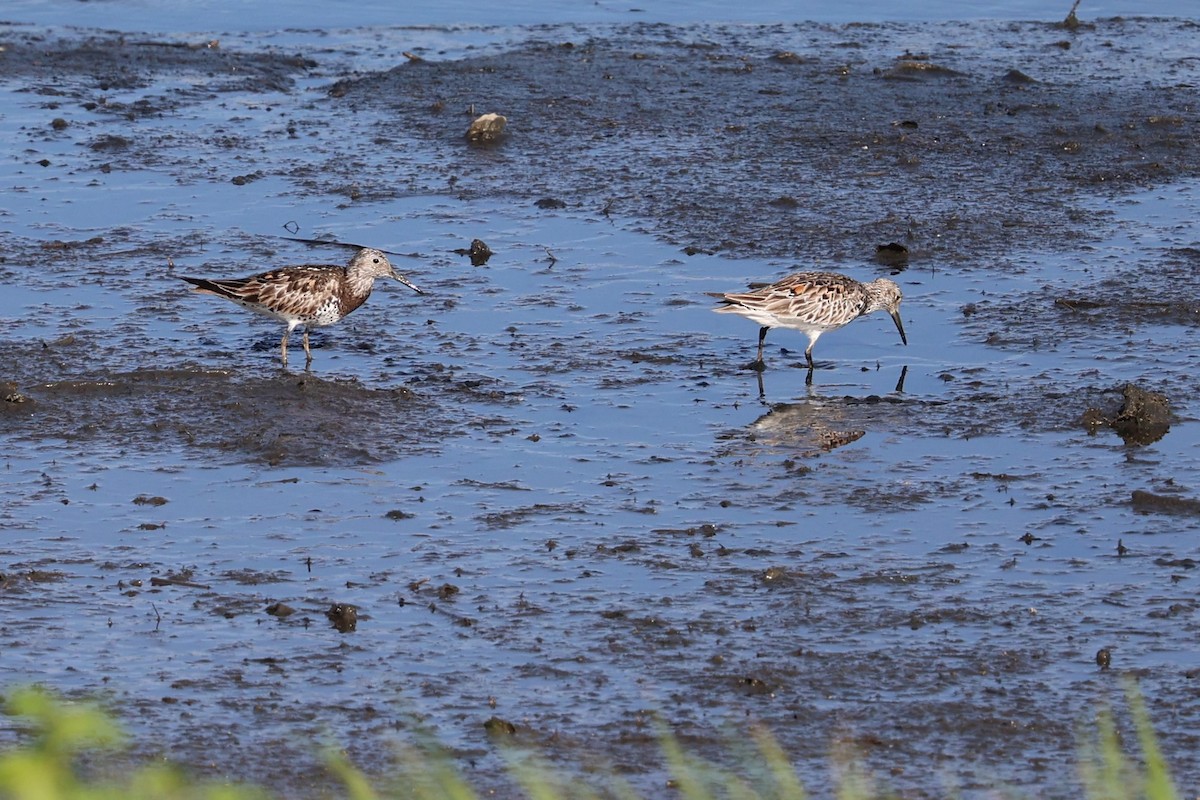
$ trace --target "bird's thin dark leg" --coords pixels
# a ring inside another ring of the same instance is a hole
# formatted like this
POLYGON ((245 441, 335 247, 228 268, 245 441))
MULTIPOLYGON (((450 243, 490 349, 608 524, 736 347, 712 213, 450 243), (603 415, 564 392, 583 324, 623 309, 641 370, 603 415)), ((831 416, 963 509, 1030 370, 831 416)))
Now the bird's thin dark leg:
POLYGON ((805 382, 806 386, 811 386, 813 382, 814 368, 810 365, 807 371, 805 382))
POLYGON ((906 364, 902 369, 898 382, 895 389, 895 393, 903 393, 905 381, 908 369, 906 364))
POLYGON ((290 331, 286 329, 281 341, 281 354, 282 364, 286 369, 287 363, 287 345, 290 331))
POLYGON ((306 367, 313 361, 309 344, 309 332, 307 326, 306 326, 303 334, 302 341, 306 356, 306 367))
POLYGON ((765 337, 770 327, 762 326, 759 331, 757 357, 754 361, 747 365, 747 368, 761 372, 765 369, 765 363, 763 357, 763 353, 765 337))
POLYGON ((810 374, 814 368, 814 362, 812 356, 813 343, 805 350, 805 356, 810 374))

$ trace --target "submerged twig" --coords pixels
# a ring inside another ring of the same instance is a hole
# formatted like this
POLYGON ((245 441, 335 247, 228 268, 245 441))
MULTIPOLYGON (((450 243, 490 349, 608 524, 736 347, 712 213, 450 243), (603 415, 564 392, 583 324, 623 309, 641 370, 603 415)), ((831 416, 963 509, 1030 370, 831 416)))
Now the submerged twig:
POLYGON ((313 247, 324 246, 329 246, 357 250, 368 248, 376 249, 388 255, 393 255, 410 258, 422 258, 420 253, 402 253, 362 244, 350 242, 344 242, 333 239, 322 239, 287 236, 278 236, 277 238, 300 243, 313 247))
POLYGON ((1074 29, 1079 27, 1080 23, 1077 17, 1076 12, 1080 4, 1081 0, 1075 0, 1068 14, 1060 25, 1068 29, 1074 29))
POLYGON ((210 585, 195 582, 181 578, 167 577, 151 577, 151 585, 156 587, 167 586, 177 586, 189 588, 206 589, 211 589, 210 585))

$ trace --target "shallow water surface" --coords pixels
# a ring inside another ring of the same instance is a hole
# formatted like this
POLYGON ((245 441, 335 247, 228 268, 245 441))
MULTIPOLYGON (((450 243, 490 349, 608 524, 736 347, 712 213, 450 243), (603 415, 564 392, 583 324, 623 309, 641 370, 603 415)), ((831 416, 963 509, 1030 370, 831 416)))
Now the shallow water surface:
MULTIPOLYGON (((1039 796, 1073 796, 1076 725, 1137 675, 1182 788, 1197 785, 1195 512, 1169 503, 1134 504, 1133 489, 1187 501, 1196 498, 1195 307, 1198 190, 1186 135, 1196 122, 1166 87, 1126 73, 1105 85, 1126 103, 1106 124, 1158 107, 1178 118, 1106 134, 1090 126, 1092 78, 1116 67, 1089 38, 1062 64, 1053 28, 950 25, 922 31, 936 63, 969 51, 941 91, 887 73, 909 32, 904 27, 781 29, 618 29, 572 48, 543 41, 578 38, 579 28, 537 32, 515 52, 350 73, 364 56, 314 46, 304 59, 240 44, 210 64, 165 47, 132 59, 115 39, 27 41, 73 69, 47 77, 37 59, 8 74, 6 126, 24 145, 6 153, 0 344, 4 484, 0 488, 6 683, 36 680, 71 693, 101 694, 133 729, 142 752, 161 751, 204 773, 264 781, 288 797, 322 792, 315 744, 332 739, 369 771, 387 773, 391 742, 419 720, 450 747, 461 769, 505 793, 486 719, 497 715, 555 760, 618 770, 652 795, 662 784, 650 715, 656 712, 700 755, 727 754, 729 729, 760 720, 774 731, 817 796, 827 796, 829 754, 839 742, 908 796, 940 795, 948 779, 972 797, 1005 783, 1039 796), (177 275, 236 276, 280 263, 345 260, 347 251, 283 240, 327 235, 386 249, 426 296, 388 282, 346 321, 315 333, 312 370, 280 370, 278 324, 189 291, 177 275), (806 386, 802 335, 772 330, 764 375, 749 371, 757 327, 713 312, 705 293, 781 276, 801 264, 899 281, 908 348, 881 314, 821 338, 813 384, 806 386), (1167 394, 1173 414, 1167 435, 1142 446, 1080 422, 1089 406, 1115 415, 1126 382, 1167 394), (937 125, 919 112, 932 97, 956 114, 940 135, 882 137, 906 112, 852 131, 834 106, 867 107, 877 92, 905 98, 919 133, 937 125), (1009 96, 1031 101, 1001 137, 980 110, 1011 52, 1052 83, 1009 96), (668 137, 678 111, 663 101, 687 74, 690 95, 741 108, 741 129, 668 137), (827 103, 822 131, 778 140, 771 80, 827 103), (466 146, 467 102, 523 109, 499 148, 466 146), (602 94, 603 71, 640 70, 644 114, 602 94), (913 258, 897 268, 875 262, 873 245, 903 239, 913 258), (324 614, 335 602, 358 606, 357 629, 339 633, 324 614), (497 253, 482 267, 453 252, 477 237, 497 253), (733 152, 755 172, 745 183, 717 156, 733 152), (493 96, 470 81, 496 72, 511 80, 493 96), (1082 141, 1074 161, 1034 147, 1082 141), (805 69, 770 55, 790 37, 805 69), (1009 141, 1012 151, 996 158, 983 142, 1009 141), (590 149, 568 162, 573 133, 590 149), (1098 649, 1112 652, 1112 670, 1097 669, 1098 649)), ((1196 66, 1175 55, 1185 23, 1108 23, 1096 35, 1137 56, 1153 40, 1171 86, 1196 66)))
MULTIPOLYGON (((532 0, 497 4, 466 0, 414 0, 401 7, 383 0, 347 4, 301 0, 289 4, 285 12, 271 6, 251 7, 219 0, 157 2, 150 10, 142 0, 110 0, 104 3, 67 5, 47 0, 9 0, 2 19, 28 24, 83 27, 174 35, 181 31, 229 32, 281 35, 298 30, 353 31, 360 35, 374 29, 392 26, 428 27, 427 36, 444 27, 460 28, 479 26, 524 26, 532 24, 663 22, 680 25, 722 21, 745 23, 806 22, 839 23, 870 21, 940 21, 948 19, 1023 20, 1065 17, 1072 4, 1048 6, 1043 0, 992 0, 965 5, 944 0, 869 0, 850 8, 812 0, 776 0, 736 6, 714 0, 653 0, 631 4, 607 2, 560 3, 532 0)), ((1186 16, 1195 11, 1183 0, 1088 0, 1081 10, 1090 17, 1141 16, 1186 16)))

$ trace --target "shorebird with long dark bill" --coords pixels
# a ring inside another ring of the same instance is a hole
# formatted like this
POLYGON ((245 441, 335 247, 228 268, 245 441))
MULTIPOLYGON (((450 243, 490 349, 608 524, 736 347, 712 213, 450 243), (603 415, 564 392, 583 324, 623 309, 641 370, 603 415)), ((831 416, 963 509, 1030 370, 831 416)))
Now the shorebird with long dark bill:
POLYGON ((246 308, 278 319, 288 325, 281 341, 282 365, 287 366, 287 345, 290 334, 297 326, 304 325, 302 344, 306 355, 306 367, 313 361, 308 336, 310 328, 334 324, 355 310, 369 298, 376 278, 391 277, 419 294, 424 292, 397 271, 383 252, 368 247, 357 251, 346 266, 332 265, 302 265, 282 267, 245 278, 229 279, 209 279, 186 277, 181 278, 194 285, 193 291, 225 298, 246 308))
POLYGON ((707 293, 722 302, 712 310, 721 313, 735 313, 746 317, 760 324, 757 357, 748 367, 760 371, 764 369, 763 351, 765 336, 771 327, 795 328, 810 339, 805 354, 810 376, 814 367, 812 351, 821 334, 838 329, 858 318, 877 311, 886 311, 894 321, 902 341, 907 346, 907 340, 899 312, 902 296, 899 285, 883 277, 865 284, 841 274, 825 272, 798 272, 771 284, 745 292, 707 293))

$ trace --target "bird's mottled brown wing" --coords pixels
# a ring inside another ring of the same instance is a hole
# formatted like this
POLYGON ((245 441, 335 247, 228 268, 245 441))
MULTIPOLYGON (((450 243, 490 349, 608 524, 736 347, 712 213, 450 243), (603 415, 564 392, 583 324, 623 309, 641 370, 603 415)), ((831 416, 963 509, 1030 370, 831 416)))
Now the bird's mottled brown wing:
POLYGON ((781 310, 773 313, 834 327, 843 325, 859 316, 864 308, 868 298, 861 284, 851 278, 833 273, 798 273, 782 280, 772 286, 772 303, 777 303, 781 310))
POLYGON ((744 309, 742 313, 768 325, 772 319, 783 325, 798 321, 824 328, 837 328, 860 315, 868 297, 858 281, 835 273, 803 272, 790 275, 768 286, 742 293, 727 293, 720 296, 727 304, 744 309))
POLYGON ((252 280, 252 291, 256 292, 259 298, 258 302, 280 312, 311 317, 321 305, 340 291, 345 268, 333 266, 308 266, 281 268, 252 280))
POLYGON ((283 314, 299 316, 310 316, 320 304, 337 291, 345 268, 329 265, 287 267, 244 278, 215 280, 183 278, 196 286, 197 291, 213 294, 247 305, 258 306, 283 314))

